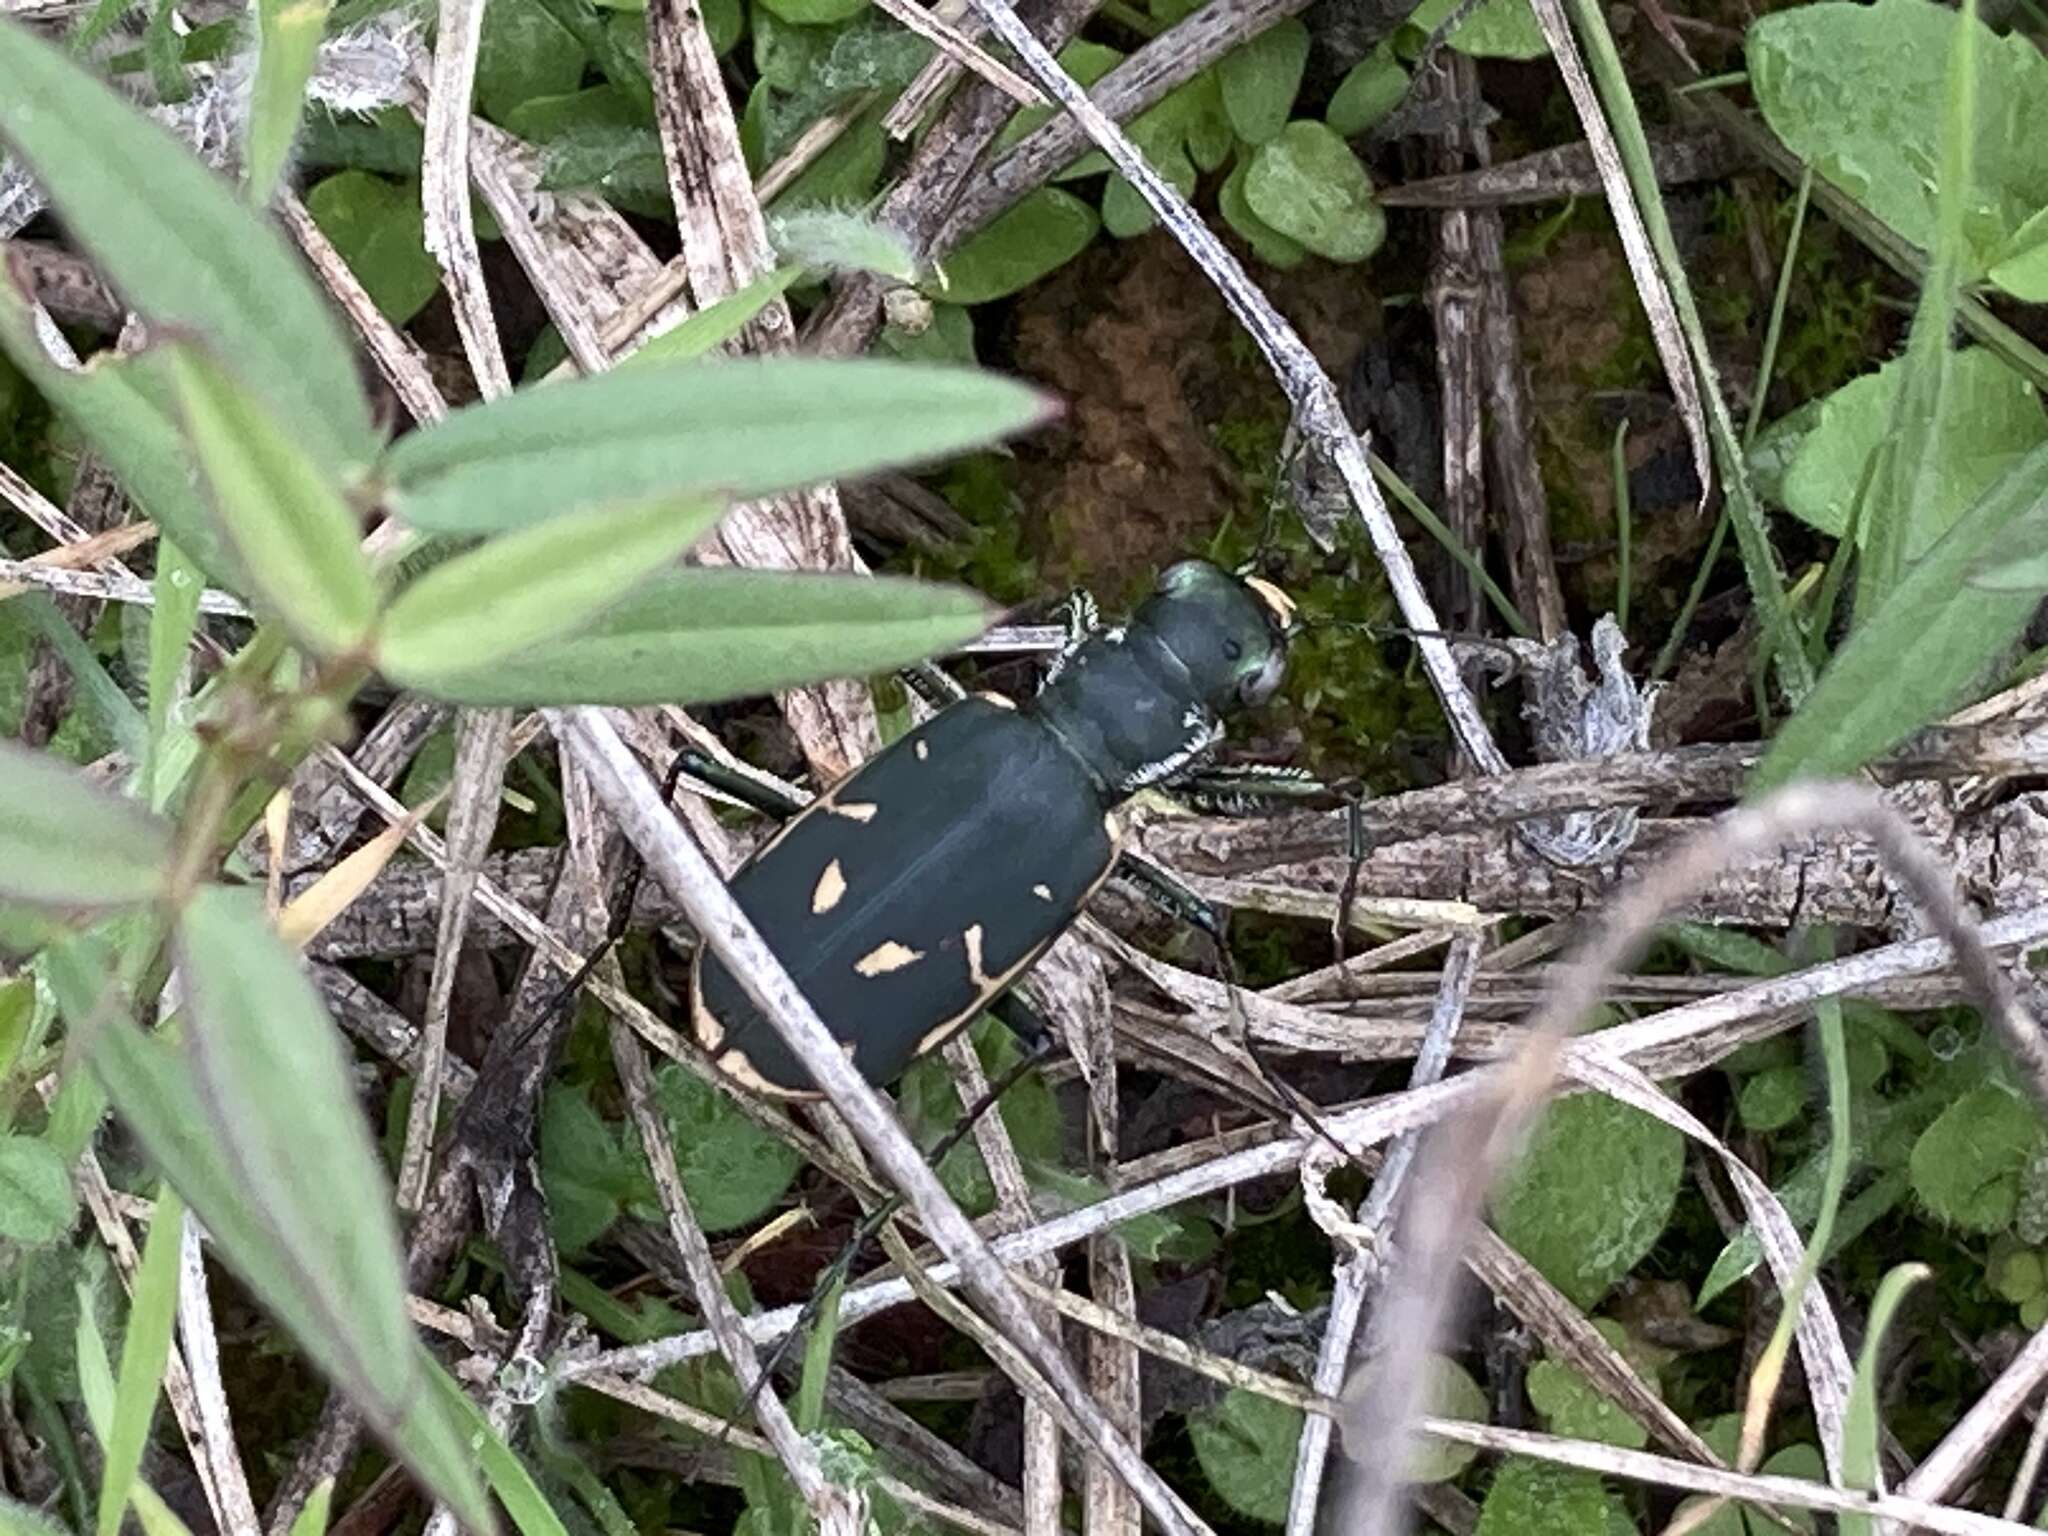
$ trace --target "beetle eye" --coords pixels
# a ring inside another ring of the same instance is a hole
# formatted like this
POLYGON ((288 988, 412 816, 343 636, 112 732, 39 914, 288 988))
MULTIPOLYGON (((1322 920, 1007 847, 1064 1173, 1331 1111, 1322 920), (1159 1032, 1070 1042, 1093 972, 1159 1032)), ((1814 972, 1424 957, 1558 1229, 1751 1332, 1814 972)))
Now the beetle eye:
POLYGON ((1240 660, 1243 655, 1243 648, 1240 642, 1232 638, 1225 640, 1222 648, 1225 659, 1232 662, 1240 660))

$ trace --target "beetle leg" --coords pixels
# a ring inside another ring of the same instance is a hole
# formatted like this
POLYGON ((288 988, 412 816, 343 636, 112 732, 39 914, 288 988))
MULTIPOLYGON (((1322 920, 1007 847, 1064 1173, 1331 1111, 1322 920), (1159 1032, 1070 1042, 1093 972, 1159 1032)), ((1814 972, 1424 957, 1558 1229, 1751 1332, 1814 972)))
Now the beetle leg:
POLYGON ((935 711, 940 710, 967 697, 969 692, 956 680, 940 668, 929 662, 922 662, 900 670, 899 675, 907 686, 935 711))
POLYGON ((779 821, 788 820, 805 808, 805 802, 760 776, 738 770, 696 748, 684 748, 671 771, 671 782, 678 773, 720 792, 747 807, 779 821))

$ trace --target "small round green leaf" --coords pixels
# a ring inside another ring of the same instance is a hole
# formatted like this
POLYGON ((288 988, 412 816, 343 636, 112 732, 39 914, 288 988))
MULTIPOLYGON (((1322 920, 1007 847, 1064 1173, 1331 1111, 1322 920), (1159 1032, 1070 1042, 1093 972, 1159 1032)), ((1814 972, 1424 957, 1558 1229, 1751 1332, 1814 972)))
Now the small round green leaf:
POLYGON ((1200 1465, 1212 1488, 1232 1508, 1249 1517, 1274 1524, 1284 1521, 1293 1481, 1302 1414, 1298 1408, 1234 1387, 1212 1408, 1188 1415, 1187 1425, 1200 1465))
POLYGON ((1781 1129, 1797 1120, 1806 1107, 1808 1086, 1806 1073, 1798 1067, 1779 1067, 1756 1073, 1744 1083, 1737 1110, 1746 1129, 1761 1133, 1781 1129))
MULTIPOLYGON (((1528 1457, 1512 1455, 1502 1459, 1482 1506, 1475 1536, 1601 1536, 1615 1529, 1611 1517, 1617 1512, 1598 1475, 1583 1469, 1551 1465, 1528 1457)), ((1622 1529, 1634 1530, 1632 1522, 1623 1522, 1622 1529)))
POLYGON ((1274 229, 1252 211, 1244 195, 1244 185, 1249 163, 1241 160, 1232 170, 1220 189, 1218 197, 1219 208, 1227 224, 1249 243, 1259 259, 1276 268, 1284 270, 1297 266, 1307 258, 1307 251, 1300 243, 1274 229))
POLYGON ((1652 1248, 1667 1222, 1683 1176, 1684 1142, 1681 1132, 1613 1099, 1589 1092, 1559 1100, 1547 1109, 1522 1160, 1503 1182, 1491 1204, 1499 1234, 1579 1307, 1590 1310, 1652 1248))
POLYGON ((1310 47, 1310 35, 1305 23, 1288 16, 1224 57, 1218 68, 1224 109, 1237 136, 1249 144, 1261 145, 1275 138, 1286 124, 1300 86, 1310 47))
POLYGON ((1098 229, 1097 215, 1087 204, 1058 188, 1043 188, 1027 197, 985 227, 942 263, 942 279, 935 277, 928 286, 933 296, 955 304, 981 304, 1017 292, 1068 262, 1089 244, 1098 229))
POLYGON ((538 0, 491 0, 484 13, 473 93, 479 110, 494 121, 503 122, 508 113, 528 100, 571 92, 581 84, 588 57, 582 45, 538 0))
POLYGON ((20 1135, 0 1136, 0 1237, 33 1246, 59 1241, 70 1229, 77 1215, 77 1203, 64 1158, 44 1139, 20 1135))
POLYGON ((695 1075, 671 1064, 655 1076, 655 1100, 668 1125, 675 1147, 677 1169, 697 1217, 707 1232, 716 1233, 744 1226, 766 1213, 786 1192, 803 1163, 800 1154, 738 1112, 727 1097, 695 1075))
POLYGON ((1999 1084, 1986 1082, 1951 1104, 1918 1139, 1911 1153, 1909 1167, 1914 1192, 1933 1217, 1970 1232, 2000 1232, 2011 1224, 2018 1204, 2022 1169, 2044 1133, 2040 1117, 2026 1102, 1999 1084))
POLYGON ((321 180, 305 194, 307 209, 385 317, 395 325, 407 324, 432 298, 439 288, 440 269, 424 247, 424 224, 417 184, 401 186, 360 170, 347 170, 321 180))
MULTIPOLYGON (((1532 1406, 1543 1416, 1546 1428, 1554 1434, 1637 1450, 1648 1443, 1648 1431, 1576 1369, 1562 1361, 1547 1358, 1531 1365, 1525 1386, 1532 1406)), ((1632 1356, 1625 1329, 1611 1320, 1598 1319, 1594 1326, 1612 1344, 1632 1356)), ((1654 1372, 1644 1371, 1645 1376, 1654 1381, 1654 1372)), ((1643 1362, 1632 1360, 1640 1368, 1643 1362)))
POLYGON ((152 901, 162 894, 172 846, 171 829, 140 806, 87 783, 69 763, 0 740, 0 896, 44 906, 99 907, 152 901))
POLYGON ((1325 112, 1325 122, 1341 137, 1351 139, 1377 125, 1399 104, 1409 89, 1410 76, 1390 47, 1383 43, 1355 65, 1338 85, 1325 112))
POLYGON ((1332 261, 1357 262, 1371 256, 1385 240, 1386 216, 1375 201, 1367 170, 1340 137, 1321 121, 1297 120, 1289 123, 1275 139, 1256 150, 1247 173, 1244 191, 1249 209, 1273 229, 1332 261))

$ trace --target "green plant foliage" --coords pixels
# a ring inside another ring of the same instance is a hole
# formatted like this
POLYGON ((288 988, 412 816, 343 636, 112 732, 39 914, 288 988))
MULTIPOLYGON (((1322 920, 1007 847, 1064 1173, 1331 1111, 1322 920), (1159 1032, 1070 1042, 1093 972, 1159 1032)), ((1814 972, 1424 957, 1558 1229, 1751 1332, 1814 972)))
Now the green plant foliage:
POLYGON ((2025 302, 2038 303, 2048 302, 2048 207, 2044 207, 2027 220, 1995 254, 1988 276, 1995 285, 2025 302))
POLYGON ((77 1204, 65 1159, 46 1140, 28 1135, 0 1135, 0 1238, 31 1246, 54 1243, 68 1233, 77 1216, 77 1204))
MULTIPOLYGON (((1485 1424, 1491 1417, 1486 1393, 1462 1366, 1442 1355, 1430 1356, 1423 1412, 1429 1417, 1485 1424)), ((1445 1482, 1461 1474, 1479 1454, 1476 1446, 1424 1437, 1416 1441, 1406 1476, 1417 1483, 1445 1482)))
MULTIPOLYGON (((1450 36, 1450 46, 1472 56, 1528 60, 1547 56, 1548 48, 1527 0, 1485 0, 1450 36)), ((1411 40, 1417 48, 1458 9, 1463 0, 1426 0, 1410 16, 1402 31, 1403 42, 1411 40)))
POLYGON ((2011 466, 1925 555, 1912 565, 1881 607, 1854 631, 1795 715, 1782 727, 1752 778, 1753 794, 1798 777, 1846 772, 1952 708, 2018 635, 2037 605, 2038 591, 2027 588, 1991 590, 1965 584, 2024 543, 2020 536, 2039 521, 2048 491, 2048 443, 2011 466))
POLYGON ((743 1226, 759 1218, 781 1198, 803 1164, 799 1153, 740 1114, 725 1095, 682 1068, 669 1063, 655 1073, 655 1102, 666 1120, 675 1148, 677 1169, 697 1217, 707 1232, 716 1233, 743 1226))
MULTIPOLYGON (((1938 137, 1946 100, 1946 68, 1959 14, 1927 0, 1885 0, 1868 5, 1830 2, 1781 10, 1754 23, 1746 40, 1750 84, 1772 130, 1804 160, 1914 246, 1930 248, 1936 231, 1938 137)), ((1964 217, 1962 278, 1973 282, 1997 262, 2011 237, 2048 204, 2048 142, 2025 126, 2048 116, 2048 61, 2025 36, 1996 37, 1986 27, 1979 38, 1974 169, 1964 217)))
MULTIPOLYGON (((859 115, 770 205, 770 216, 782 224, 808 211, 846 221, 849 226, 865 222, 845 210, 865 205, 879 185, 889 146, 882 122, 885 108, 878 104, 859 115)), ((862 268, 866 261, 845 256, 843 235, 840 253, 827 260, 811 260, 812 266, 862 268)), ((877 259, 905 269, 913 264, 891 252, 877 259)), ((870 250, 886 238, 871 234, 862 243, 870 250)), ((806 259, 795 247, 782 247, 784 253, 794 259, 806 259)))
POLYGON ((1618 1531, 1633 1532, 1634 1526, 1606 1492, 1597 1474, 1512 1455, 1503 1458, 1483 1503, 1476 1529, 1477 1536, 1595 1536, 1618 1531))
POLYGON ((499 537, 442 563, 408 585, 386 610, 376 648, 379 668, 403 684, 431 693, 443 679, 457 679, 513 652, 531 648, 579 628, 655 572, 669 566, 716 524, 726 508, 719 501, 663 499, 624 507, 585 511, 499 537))
POLYGON ((996 611, 971 592, 885 578, 729 569, 695 569, 664 574, 644 584, 587 629, 502 658, 486 669, 437 681, 440 696, 468 704, 542 704, 700 702, 759 695, 828 677, 880 673, 938 653, 981 633, 996 611))
POLYGON ((1225 221, 1248 242, 1259 259, 1276 268, 1283 270, 1298 266, 1309 254, 1303 244, 1271 227, 1252 210, 1244 194, 1245 179, 1249 168, 1249 160, 1239 160, 1218 191, 1218 204, 1225 221))
POLYGON ((543 160, 541 186, 547 190, 587 190, 598 193, 626 211, 653 217, 672 216, 661 149, 650 107, 615 85, 602 85, 555 96, 531 98, 505 116, 506 128, 541 149, 543 160))
POLYGON ((1803 1069, 1796 1067, 1779 1067, 1757 1073, 1744 1083, 1738 1102, 1738 1112, 1746 1129, 1761 1133, 1779 1130, 1797 1120, 1805 1110, 1808 1096, 1808 1079, 1803 1069))
MULTIPOLYGON (((1062 1147, 1063 1124, 1055 1094, 1040 1074, 1029 1073, 1004 1094, 996 1108, 1029 1180, 1041 1168, 1056 1167, 1062 1147)), ((964 1111, 952 1074, 941 1056, 930 1052, 914 1060, 899 1086, 898 1110, 911 1137, 920 1147, 929 1148, 954 1128, 964 1111)), ((950 1151, 937 1170, 949 1193, 973 1216, 995 1208, 995 1189, 979 1151, 971 1135, 950 1151)), ((1020 1054, 1014 1035, 985 1017, 973 1027, 974 1041, 986 1075, 992 1080, 1011 1069, 1020 1054)))
POLYGON ((10 86, 0 97, 0 135, 34 171, 69 226, 130 303, 158 325, 185 327, 208 336, 243 376, 292 424, 305 453, 329 470, 365 463, 379 447, 350 348, 330 307, 278 232, 244 207, 225 184, 168 134, 58 49, 11 20, 0 21, 0 74, 10 86))
MULTIPOLYGON (((1547 1358, 1530 1365, 1525 1386, 1532 1406, 1543 1416, 1547 1431, 1562 1436, 1638 1450, 1648 1444, 1648 1431, 1576 1369, 1561 1361, 1547 1358)), ((1605 1318, 1593 1320, 1595 1328, 1652 1382, 1656 1372, 1620 1324, 1605 1318)))
POLYGON ((548 1203, 551 1236, 564 1255, 577 1254, 604 1235, 629 1203, 646 1196, 646 1167, 630 1128, 607 1120, 593 1106, 585 1086, 553 1086, 545 1096, 538 1133, 541 1176, 548 1203))
POLYGON ((343 655, 362 643, 376 614, 377 597, 370 568, 359 547, 359 522, 330 479, 300 451, 300 437, 200 348, 182 344, 164 348, 165 362, 176 388, 184 427, 207 482, 221 532, 233 550, 252 595, 301 641, 320 654, 343 655))
POLYGON ((1096 212, 1078 198, 1050 186, 1032 193, 981 229, 948 258, 925 287, 932 296, 960 306, 984 303, 1018 292, 1071 260, 1092 241, 1100 224, 1096 212))
MULTIPOLYGON (((1694 1529, 1697 1536, 1783 1536, 1784 1527, 1749 1506, 1725 1504, 1694 1529)), ((1817 1446, 1802 1442, 1783 1447, 1767 1457, 1758 1470, 1767 1475, 1783 1476, 1824 1483, 1827 1478, 1825 1463, 1817 1446)), ((1741 1415, 1727 1413, 1698 1426, 1702 1438, 1732 1465, 1736 1461, 1740 1443, 1741 1415)), ((1816 1521, 1812 1511, 1783 1509, 1777 1512, 1801 1531, 1815 1531, 1816 1521)), ((1697 1501, 1688 1500, 1681 1511, 1697 1501)))
POLYGON ((398 185, 363 171, 347 170, 324 179, 306 192, 306 208, 388 320, 400 326, 414 318, 439 289, 440 269, 424 246, 424 220, 417 183, 398 185))
POLYGON ((163 894, 172 845, 170 828, 131 802, 88 783, 68 764, 9 742, 0 742, 0 897, 52 907, 99 907, 151 901, 163 894))
POLYGON ((1223 107, 1238 138, 1251 145, 1263 144, 1277 136, 1287 121, 1301 84, 1310 46, 1309 30, 1299 19, 1288 17, 1274 24, 1223 58, 1218 67, 1223 107))
MULTIPOLYGON (((90 1062, 114 1107, 210 1232, 216 1248, 423 1482, 482 1529, 492 1528, 489 1512, 468 1460, 445 1420, 418 1405, 421 1357, 409 1327, 392 1197, 365 1130, 332 1026, 294 958, 265 925, 254 893, 214 889, 199 894, 180 918, 180 959, 191 991, 195 1044, 189 1060, 159 1034, 144 1034, 123 1018, 102 1019, 90 1035, 90 1062)), ((71 940, 46 952, 67 1021, 75 1028, 96 1014, 110 959, 91 941, 71 940)))
POLYGON ((1188 1415, 1187 1426, 1202 1472, 1219 1497, 1243 1515, 1273 1524, 1283 1522, 1294 1478, 1296 1451, 1302 1423, 1302 1410, 1234 1387, 1214 1406, 1188 1415))
POLYGON ((795 25, 826 25, 847 20, 868 8, 868 0, 758 0, 758 4, 782 21, 795 25))
MULTIPOLYGON (((1122 50, 1084 39, 1075 39, 1055 56, 1067 74, 1083 87, 1091 87, 1125 58, 1122 50)), ((1010 119, 997 139, 993 154, 998 157, 1054 118, 1059 110, 1048 105, 1023 108, 1010 119)), ((1097 150, 1091 150, 1053 176, 1054 181, 1069 180, 1100 173, 1108 167, 1108 160, 1097 150)))
POLYGON ((1325 112, 1325 123, 1342 138, 1351 139, 1379 124, 1401 101, 1409 90, 1410 76, 1389 45, 1382 43, 1351 68, 1338 85, 1325 112))
POLYGON ((478 108, 495 121, 503 121, 508 113, 534 98, 560 95, 577 89, 589 61, 582 44, 537 0, 491 0, 484 13, 475 78, 474 98, 478 108))
POLYGON ((892 363, 792 358, 652 365, 557 383, 459 411, 398 441, 385 460, 394 509, 422 530, 474 534, 509 530, 597 503, 721 492, 740 499, 918 460, 935 459, 1030 427, 1046 415, 1050 401, 1024 385, 990 374, 892 363))
POLYGON ((802 207, 784 212, 781 200, 769 220, 769 236, 779 256, 802 273, 871 272, 908 284, 918 276, 919 263, 907 240, 896 230, 876 220, 830 206, 802 207))
POLYGON ((251 83, 243 161, 247 195, 252 206, 267 206, 287 163, 305 105, 306 86, 312 76, 330 8, 326 0, 265 0, 256 7, 258 43, 256 68, 251 83))
POLYGON ((1280 135, 1254 152, 1245 178, 1244 195, 1250 210, 1273 229, 1332 261, 1358 262, 1372 255, 1384 241, 1387 220, 1374 198, 1367 170, 1343 141, 1323 123, 1303 119, 1289 123, 1280 135))
POLYGON ((2025 1101, 1998 1083, 1985 1083, 1951 1105, 1919 1139, 1909 1162, 1914 1195, 1934 1217, 1969 1232, 2001 1232, 2011 1225, 2018 1205, 2021 1171, 2042 1140, 2043 1128, 2039 1116, 2025 1101))
POLYGON ((1492 1201, 1493 1220, 1502 1236, 1577 1305, 1589 1311, 1651 1249, 1667 1223, 1683 1174, 1683 1135, 1633 1108, 1598 1094, 1579 1094, 1557 1101, 1547 1109, 1522 1159, 1497 1189, 1492 1201))

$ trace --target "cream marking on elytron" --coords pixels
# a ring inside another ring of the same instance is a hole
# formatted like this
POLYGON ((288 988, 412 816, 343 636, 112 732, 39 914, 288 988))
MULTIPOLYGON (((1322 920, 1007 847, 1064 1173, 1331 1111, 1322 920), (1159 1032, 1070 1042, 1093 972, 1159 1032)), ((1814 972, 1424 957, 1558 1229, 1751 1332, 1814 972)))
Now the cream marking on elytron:
POLYGON ((846 803, 826 802, 823 807, 828 813, 862 823, 870 822, 878 812, 878 806, 871 802, 850 802, 846 803))
POLYGON ((1037 883, 1032 888, 1033 894, 1043 901, 1050 902, 1054 900, 1054 894, 1050 887, 1043 883, 1037 883))
POLYGON ((985 972, 983 962, 983 929, 981 924, 974 924, 963 930, 962 939, 966 954, 969 978, 972 985, 985 996, 992 996, 995 985, 985 972))
POLYGON ((923 958, 923 953, 894 940, 887 940, 856 961, 854 969, 861 975, 870 978, 899 970, 923 958))
POLYGON ((927 741, 919 740, 914 743, 914 753, 918 761, 925 761, 929 755, 929 747, 927 741))
POLYGON ((811 902, 811 910, 814 915, 821 915, 833 909, 845 893, 846 883, 840 862, 835 858, 825 868, 820 875, 813 892, 811 902))

